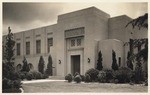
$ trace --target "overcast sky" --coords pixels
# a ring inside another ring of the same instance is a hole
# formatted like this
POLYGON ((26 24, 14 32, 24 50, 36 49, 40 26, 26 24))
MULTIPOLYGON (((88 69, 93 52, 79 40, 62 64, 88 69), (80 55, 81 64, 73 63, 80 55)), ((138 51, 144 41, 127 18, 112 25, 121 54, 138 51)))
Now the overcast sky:
POLYGON ((90 7, 94 6, 107 13, 112 17, 126 14, 127 15, 132 18, 135 18, 146 13, 148 10, 147 6, 148 7, 147 3, 3 3, 3 34, 7 34, 8 31, 7 30, 8 26, 10 26, 12 30, 13 33, 19 32, 35 28, 49 25, 57 23, 57 17, 58 15, 74 11, 90 7))

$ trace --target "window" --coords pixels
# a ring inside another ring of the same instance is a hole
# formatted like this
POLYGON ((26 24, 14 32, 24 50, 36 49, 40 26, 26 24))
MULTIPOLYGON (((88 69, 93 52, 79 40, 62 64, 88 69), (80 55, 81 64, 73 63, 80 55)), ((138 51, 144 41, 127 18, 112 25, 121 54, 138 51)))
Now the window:
POLYGON ((16 47, 17 51, 17 55, 20 55, 20 43, 17 43, 17 49, 16 47))
POLYGON ((74 38, 71 38, 70 40, 70 44, 69 42, 70 47, 76 47, 77 48, 82 46, 83 44, 82 40, 83 42, 83 37, 78 37, 74 38))
POLYGON ((48 54, 50 51, 50 47, 53 46, 53 38, 48 38, 47 42, 47 46, 48 54))
POLYGON ((30 42, 26 42, 26 55, 29 55, 30 53, 30 42))
POLYGON ((37 40, 36 43, 36 52, 37 54, 41 53, 41 40, 37 40))
POLYGON ((81 39, 77 39, 77 46, 81 46, 81 39))
POLYGON ((71 42, 71 47, 75 46, 75 39, 72 39, 71 42))
POLYGON ((121 57, 118 58, 119 60, 118 59, 119 67, 121 66, 121 57))

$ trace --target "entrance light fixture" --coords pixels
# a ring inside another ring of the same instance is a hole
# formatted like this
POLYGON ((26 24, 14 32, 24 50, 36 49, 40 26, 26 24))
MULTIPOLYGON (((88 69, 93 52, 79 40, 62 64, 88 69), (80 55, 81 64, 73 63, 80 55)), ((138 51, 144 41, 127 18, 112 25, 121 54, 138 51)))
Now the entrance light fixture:
POLYGON ((90 58, 88 58, 88 63, 90 63, 90 58))

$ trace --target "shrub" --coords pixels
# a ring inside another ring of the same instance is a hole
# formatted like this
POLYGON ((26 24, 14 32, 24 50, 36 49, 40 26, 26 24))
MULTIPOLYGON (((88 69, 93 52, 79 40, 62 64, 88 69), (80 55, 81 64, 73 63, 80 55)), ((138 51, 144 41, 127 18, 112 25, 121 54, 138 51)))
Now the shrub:
POLYGON ((100 71, 98 75, 98 81, 103 83, 106 82, 106 72, 104 71, 100 71))
POLYGON ((28 63, 25 57, 24 58, 22 62, 23 62, 22 70, 21 71, 29 72, 30 70, 29 65, 28 67, 28 63))
POLYGON ((118 80, 119 83, 124 83, 132 81, 132 78, 134 75, 131 69, 125 67, 121 67, 120 69, 119 67, 119 70, 114 71, 114 78, 118 80))
POLYGON ((43 74, 43 79, 49 78, 49 75, 47 74, 43 74))
POLYGON ((26 76, 25 73, 20 73, 20 79, 23 80, 27 77, 26 76))
POLYGON ((11 85, 8 84, 10 80, 6 78, 3 78, 2 83, 2 88, 5 89, 11 88, 11 85))
POLYGON ((2 89, 10 89, 14 88, 19 89, 21 86, 21 81, 19 80, 12 80, 5 78, 1 81, 3 81, 2 87, 4 88, 2 89))
POLYGON ((106 82, 109 83, 110 81, 110 84, 113 80, 114 79, 113 74, 113 70, 111 70, 105 69, 104 71, 106 74, 106 82))
POLYGON ((133 56, 131 52, 129 51, 128 50, 127 59, 127 63, 128 69, 129 67, 132 71, 133 69, 133 63, 131 59, 132 55, 133 56))
POLYGON ((19 72, 12 72, 10 76, 11 78, 11 80, 15 80, 20 79, 20 76, 19 72))
POLYGON ((12 88, 10 89, 4 89, 3 88, 2 93, 21 93, 21 90, 16 88, 12 88))
POLYGON ((41 56, 39 60, 38 69, 38 71, 42 73, 43 75, 44 71, 44 64, 45 66, 44 62, 45 64, 43 57, 41 56))
POLYGON ((53 69, 52 71, 53 65, 52 67, 53 62, 52 64, 52 59, 51 55, 49 55, 48 60, 47 69, 46 70, 46 74, 50 75, 51 77, 53 74, 53 69))
POLYGON ((32 73, 27 73, 26 78, 28 80, 32 80, 33 78, 33 77, 32 73))
POLYGON ((19 89, 20 88, 22 83, 21 82, 20 80, 14 80, 13 83, 14 88, 18 88, 19 89))
POLYGON ((85 82, 91 82, 91 79, 89 74, 85 74, 85 82))
POLYGON ((77 71, 74 75, 75 78, 76 75, 80 75, 77 71))
POLYGON ((73 78, 71 74, 67 74, 65 77, 65 80, 68 80, 68 82, 72 82, 73 78))
POLYGON ((116 58, 116 54, 114 50, 112 50, 112 69, 114 70, 118 70, 118 66, 116 58))
POLYGON ((80 75, 81 79, 81 81, 85 81, 85 76, 84 75, 80 75))
POLYGON ((76 75, 74 79, 74 80, 76 83, 80 83, 81 81, 82 80, 80 75, 76 75))
POLYGON ((90 76, 91 81, 95 81, 99 78, 98 77, 97 75, 99 74, 99 71, 96 69, 92 68, 86 71, 88 72, 84 73, 87 74, 90 76))
POLYGON ((103 69, 102 62, 103 58, 102 60, 102 55, 101 50, 98 54, 97 66, 96 69, 98 70, 102 70, 103 69))
POLYGON ((33 79, 42 79, 43 77, 43 76, 40 72, 36 71, 30 71, 29 74, 30 72, 33 76, 33 79))
POLYGON ((147 75, 143 73, 145 72, 142 71, 142 65, 140 61, 137 61, 135 69, 134 73, 135 71, 135 83, 142 83, 140 82, 144 81, 144 75, 147 75))

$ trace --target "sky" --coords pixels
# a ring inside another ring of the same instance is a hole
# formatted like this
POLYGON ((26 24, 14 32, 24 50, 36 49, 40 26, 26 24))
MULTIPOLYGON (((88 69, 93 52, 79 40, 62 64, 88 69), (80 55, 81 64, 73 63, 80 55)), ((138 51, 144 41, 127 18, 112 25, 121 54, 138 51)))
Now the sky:
POLYGON ((49 25, 56 24, 58 15, 64 14, 67 13, 94 6, 103 11, 109 14, 110 14, 111 17, 113 17, 121 15, 127 15, 132 18, 136 18, 139 16, 143 15, 148 12, 148 7, 147 3, 107 3, 84 3, 61 3, 43 3, 39 2, 41 3, 3 3, 3 12, 2 16, 3 22, 3 34, 7 34, 8 32, 8 27, 10 26, 13 33, 19 32, 32 29, 49 25))

